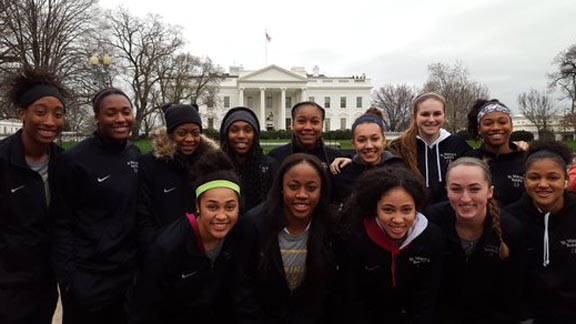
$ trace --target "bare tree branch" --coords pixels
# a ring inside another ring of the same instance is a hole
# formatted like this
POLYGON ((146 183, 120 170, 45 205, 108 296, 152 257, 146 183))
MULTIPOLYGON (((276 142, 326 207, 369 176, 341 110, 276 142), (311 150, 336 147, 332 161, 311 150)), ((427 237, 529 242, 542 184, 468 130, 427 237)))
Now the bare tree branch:
POLYGON ((374 91, 372 97, 373 105, 378 108, 383 112, 386 130, 391 131, 402 131, 408 128, 410 123, 412 102, 416 94, 416 89, 405 84, 397 85, 388 84, 374 91))

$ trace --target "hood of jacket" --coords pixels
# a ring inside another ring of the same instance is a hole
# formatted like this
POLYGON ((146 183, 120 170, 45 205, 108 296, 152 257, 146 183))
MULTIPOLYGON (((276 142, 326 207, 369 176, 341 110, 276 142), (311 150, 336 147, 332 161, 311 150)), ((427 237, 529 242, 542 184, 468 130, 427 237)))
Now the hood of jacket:
MULTIPOLYGON (((157 129, 152 132, 152 136, 153 154, 156 158, 166 160, 174 160, 177 152, 177 145, 168 135, 166 127, 162 127, 157 129)), ((219 149, 219 145, 213 140, 201 133, 201 142, 196 150, 202 150, 219 149)))

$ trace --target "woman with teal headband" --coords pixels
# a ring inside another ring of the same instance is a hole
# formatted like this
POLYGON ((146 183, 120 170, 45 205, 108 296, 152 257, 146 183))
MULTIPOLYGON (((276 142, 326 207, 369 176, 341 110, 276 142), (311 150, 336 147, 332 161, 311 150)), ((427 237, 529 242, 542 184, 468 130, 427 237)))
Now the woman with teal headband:
POLYGON ((172 222, 163 229, 145 252, 141 266, 135 278, 134 285, 129 292, 126 309, 129 323, 220 323, 233 322, 231 299, 229 293, 233 285, 237 241, 234 229, 239 217, 240 185, 231 162, 222 151, 213 151, 205 154, 196 165, 197 173, 205 175, 198 179, 195 185, 196 214, 186 214, 172 222))

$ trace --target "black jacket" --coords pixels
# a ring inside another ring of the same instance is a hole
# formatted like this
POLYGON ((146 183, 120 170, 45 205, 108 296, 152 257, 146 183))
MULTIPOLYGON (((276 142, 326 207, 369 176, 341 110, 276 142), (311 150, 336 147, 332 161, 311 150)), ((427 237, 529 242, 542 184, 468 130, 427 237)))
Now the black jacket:
POLYGON ((436 319, 439 279, 441 274, 443 243, 441 231, 433 224, 428 223, 421 233, 416 236, 400 253, 396 258, 395 263, 391 252, 377 245, 368 235, 365 227, 360 224, 352 224, 351 234, 344 237, 342 242, 338 243, 338 253, 342 271, 344 275, 345 294, 345 313, 341 318, 341 323, 395 323, 435 323, 436 319))
POLYGON ((54 200, 51 210, 54 220, 53 260, 58 281, 62 284, 68 283, 74 270, 99 273, 118 273, 133 270, 135 263, 135 237, 134 233, 138 162, 140 155, 138 148, 128 143, 120 145, 103 138, 96 133, 63 154, 57 163, 54 177, 56 188, 53 196, 54 200))
POLYGON ((317 147, 313 150, 309 151, 298 145, 295 139, 293 137, 292 142, 276 148, 272 150, 269 154, 269 156, 277 160, 279 165, 281 165, 284 159, 290 155, 297 153, 305 153, 313 155, 319 158, 323 163, 326 169, 328 170, 329 166, 334 160, 335 158, 343 156, 341 152, 330 148, 325 145, 322 139, 319 140, 317 147))
MULTIPOLYGON (((160 229, 186 213, 193 213, 195 209, 195 195, 191 175, 192 162, 177 153, 177 149, 173 142, 169 140, 165 129, 158 129, 155 134, 153 151, 141 156, 139 161, 138 182, 138 192, 136 212, 136 216, 139 244, 142 248, 151 242, 160 229)), ((198 160, 201 155, 208 151, 217 149, 216 143, 202 135, 202 141, 190 159, 198 160)))
POLYGON ((520 198, 525 191, 524 186, 523 177, 525 173, 525 152, 519 150, 514 143, 509 143, 512 153, 506 154, 496 155, 485 150, 483 146, 481 148, 471 151, 466 155, 481 159, 488 163, 492 175, 492 179, 494 187, 494 196, 501 206, 506 206, 520 199, 520 198))
POLYGON ((526 259, 526 270, 528 274, 525 287, 528 301, 527 308, 531 312, 537 323, 576 323, 576 195, 566 192, 564 197, 565 201, 563 210, 559 213, 550 215, 548 223, 549 243, 549 258, 550 264, 543 266, 545 221, 544 214, 539 212, 528 195, 524 194, 521 200, 507 207, 507 211, 523 223, 526 235, 527 254, 526 259))
MULTIPOLYGON (((29 167, 25 159, 24 149, 21 138, 22 130, 21 130, 0 142, 0 287, 11 287, 34 286, 46 284, 55 284, 50 262, 50 221, 44 183, 40 175, 29 167)), ((49 187, 52 195, 54 185, 54 161, 61 153, 62 149, 53 143, 50 148, 50 156, 48 174, 49 187)))
POLYGON ((233 323, 232 317, 233 313, 231 293, 234 282, 236 259, 235 252, 237 245, 236 231, 232 230, 226 238, 219 254, 214 263, 204 254, 199 250, 198 243, 199 238, 192 228, 186 216, 182 216, 164 228, 147 250, 142 264, 135 278, 134 285, 129 291, 126 308, 129 324, 193 323, 233 323))
MULTIPOLYGON (((325 253, 330 254, 321 279, 314 280, 314 286, 309 285, 309 279, 305 277, 301 285, 290 292, 284 272, 283 263, 280 250, 277 242, 264 242, 263 237, 266 203, 255 208, 247 213, 240 225, 241 234, 240 239, 241 247, 239 277, 238 286, 235 293, 235 298, 238 322, 243 324, 248 323, 287 324, 297 324, 328 323, 333 310, 331 289, 335 278, 337 266, 331 248, 331 240, 325 243, 325 253), (271 248, 274 256, 272 271, 262 271, 260 265, 264 252, 271 248)), ((314 224, 314 219, 310 229, 310 237, 312 237, 314 224)), ((308 251, 310 246, 310 239, 308 245, 308 251)))
POLYGON ((446 183, 446 172, 449 164, 473 150, 465 139, 457 135, 451 134, 442 129, 441 135, 436 142, 429 146, 421 139, 417 139, 417 153, 418 155, 417 164, 430 194, 430 202, 433 203, 447 200, 446 183))
POLYGON ((442 280, 442 290, 441 299, 443 323, 477 324, 482 323, 517 323, 521 320, 520 303, 523 275, 523 264, 525 253, 524 238, 521 224, 509 214, 502 210, 500 217, 504 240, 510 251, 510 256, 504 260, 500 259, 499 254, 500 239, 493 228, 492 217, 488 215, 484 224, 484 231, 475 248, 470 256, 466 256, 455 228, 456 216, 449 202, 441 202, 428 208, 426 214, 430 221, 438 225, 445 233, 446 247, 444 258, 444 274, 442 280))
POLYGON ((381 161, 377 166, 369 166, 361 163, 357 155, 353 157, 351 165, 343 168, 341 173, 332 176, 332 202, 338 204, 343 203, 350 195, 356 182, 363 172, 374 168, 383 167, 402 167, 406 168, 406 166, 401 158, 388 151, 384 151, 381 161))

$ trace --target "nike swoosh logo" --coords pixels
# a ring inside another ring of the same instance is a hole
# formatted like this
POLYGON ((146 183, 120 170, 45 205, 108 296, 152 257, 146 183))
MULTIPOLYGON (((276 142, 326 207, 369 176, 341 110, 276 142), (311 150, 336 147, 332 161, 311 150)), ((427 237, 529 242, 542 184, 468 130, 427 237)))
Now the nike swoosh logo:
POLYGON ((25 185, 21 185, 21 186, 14 188, 11 189, 11 193, 14 193, 21 189, 25 187, 25 185))
POLYGON ((102 178, 97 178, 97 180, 99 183, 103 182, 108 179, 111 175, 108 175, 102 178))
POLYGON ((181 277, 182 279, 186 279, 196 274, 197 272, 198 271, 194 271, 194 272, 186 274, 184 273, 182 273, 181 277))
POLYGON ((173 187, 171 188, 164 188, 163 192, 166 193, 168 193, 176 189, 177 188, 173 187))

